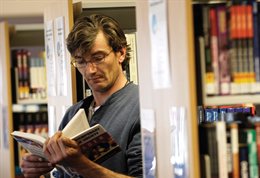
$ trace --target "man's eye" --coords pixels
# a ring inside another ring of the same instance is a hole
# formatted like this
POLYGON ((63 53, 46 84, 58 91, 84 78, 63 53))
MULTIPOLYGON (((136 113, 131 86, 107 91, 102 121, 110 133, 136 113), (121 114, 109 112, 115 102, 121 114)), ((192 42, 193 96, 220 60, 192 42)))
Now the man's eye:
POLYGON ((86 62, 83 60, 79 60, 75 62, 78 64, 84 64, 86 62))
POLYGON ((97 54, 99 55, 95 55, 91 58, 95 61, 100 61, 106 56, 102 54, 97 54))

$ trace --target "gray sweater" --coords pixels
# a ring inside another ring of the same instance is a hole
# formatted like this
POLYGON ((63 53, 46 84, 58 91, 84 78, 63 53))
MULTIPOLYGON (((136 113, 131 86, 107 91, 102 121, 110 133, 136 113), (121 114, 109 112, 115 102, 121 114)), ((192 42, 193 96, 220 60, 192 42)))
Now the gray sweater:
MULTIPOLYGON (((98 110, 94 113, 90 121, 90 127, 98 123, 100 124, 109 132, 119 145, 121 149, 121 151, 105 161, 101 165, 113 171, 127 175, 135 177, 142 177, 142 151, 141 144, 140 121, 140 114, 139 97, 138 86, 132 83, 130 83, 124 87, 110 96, 104 104, 100 106, 98 110)), ((70 107, 66 113, 60 125, 59 129, 62 130, 69 121, 75 114, 80 108, 84 108, 87 116, 88 116, 88 109, 90 105, 93 100, 93 96, 90 96, 70 107)), ((64 173, 60 171, 55 173, 56 177, 65 178, 70 177, 64 173)))

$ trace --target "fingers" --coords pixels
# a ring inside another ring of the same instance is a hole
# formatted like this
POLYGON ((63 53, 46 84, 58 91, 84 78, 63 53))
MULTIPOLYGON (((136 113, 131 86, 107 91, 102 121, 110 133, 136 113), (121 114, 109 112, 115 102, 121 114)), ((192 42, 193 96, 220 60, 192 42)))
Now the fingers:
POLYGON ((21 168, 21 170, 25 178, 36 178, 40 177, 40 176, 45 174, 51 171, 53 168, 21 168))
POLYGON ((44 145, 44 153, 48 160, 53 164, 59 164, 66 160, 70 155, 75 153, 79 151, 78 146, 76 142, 75 141, 68 138, 62 136, 62 132, 59 131, 52 137, 49 139, 47 139, 44 145))
POLYGON ((44 161, 44 159, 38 156, 34 155, 30 153, 25 154, 22 158, 22 159, 27 161, 34 162, 44 161))
POLYGON ((43 174, 45 174, 49 172, 54 168, 51 163, 50 163, 44 159, 34 155, 30 154, 26 154, 22 159, 21 166, 21 170, 23 173, 25 178, 33 178, 38 177, 43 174))
POLYGON ((66 146, 70 147, 77 148, 78 146, 77 142, 66 137, 62 137, 61 142, 62 143, 66 146))
POLYGON ((62 133, 63 132, 58 131, 58 132, 54 134, 54 136, 46 140, 44 144, 43 150, 45 155, 51 163, 56 164, 60 158, 60 155, 59 157, 61 150, 61 149, 58 143, 59 139, 60 140, 62 133))

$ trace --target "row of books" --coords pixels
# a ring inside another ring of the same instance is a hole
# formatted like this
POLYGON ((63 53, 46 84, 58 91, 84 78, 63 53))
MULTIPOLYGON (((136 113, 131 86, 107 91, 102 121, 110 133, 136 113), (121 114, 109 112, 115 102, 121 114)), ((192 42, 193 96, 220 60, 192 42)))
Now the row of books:
POLYGON ((31 52, 25 49, 21 49, 17 50, 13 50, 12 53, 12 67, 14 71, 15 75, 16 96, 18 101, 27 100, 45 100, 47 96, 46 93, 47 82, 46 79, 46 66, 45 61, 44 52, 40 52, 38 56, 31 56, 31 52))
POLYGON ((259 168, 260 158, 260 118, 247 110, 246 112, 231 112, 223 114, 224 118, 221 122, 220 120, 209 122, 211 121, 199 123, 199 135, 200 153, 201 173, 201 177, 213 178, 215 177, 228 178, 250 177, 255 178, 259 177, 259 173, 260 167, 259 168))
POLYGON ((39 111, 41 112, 23 113, 13 113, 14 120, 16 120, 17 125, 15 125, 15 128, 17 128, 17 130, 25 132, 34 133, 42 136, 47 138, 48 134, 48 115, 47 111, 39 111))
POLYGON ((229 120, 232 120, 232 117, 230 118, 229 116, 233 116, 229 114, 236 113, 244 113, 252 115, 252 116, 255 115, 256 111, 256 109, 254 105, 252 104, 237 104, 235 105, 230 105, 212 106, 198 106, 198 122, 199 124, 204 123, 209 123, 217 121, 224 121, 229 122, 229 120))
MULTIPOLYGON (((14 120, 17 121, 14 126, 15 130, 18 130, 23 132, 32 133, 43 136, 43 137, 47 138, 48 136, 48 113, 45 111, 41 111, 39 112, 30 112, 32 113, 24 112, 14 113, 13 115, 14 120)), ((17 156, 15 158, 16 162, 15 164, 16 168, 16 175, 20 175, 21 173, 20 168, 21 160, 24 154, 28 153, 27 150, 18 144, 16 144, 16 146, 15 150, 17 150, 15 155, 17 156)))
POLYGON ((194 18, 195 34, 198 47, 197 56, 202 63, 203 71, 205 71, 202 75, 204 83, 206 95, 224 95, 247 94, 251 94, 260 93, 260 75, 259 46, 259 38, 258 34, 259 30, 259 15, 258 8, 259 4, 254 0, 248 1, 230 1, 226 3, 214 4, 204 4, 194 5, 194 18))

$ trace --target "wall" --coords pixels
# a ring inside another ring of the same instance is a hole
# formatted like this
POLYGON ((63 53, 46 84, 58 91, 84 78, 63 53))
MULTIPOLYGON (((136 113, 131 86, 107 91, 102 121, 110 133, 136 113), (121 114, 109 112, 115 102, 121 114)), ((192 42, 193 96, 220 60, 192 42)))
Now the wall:
MULTIPOLYGON (((8 17, 29 17, 42 16, 44 7, 51 2, 59 1, 63 1, 61 0, 0 0, 0 20, 1 22, 1 18, 8 17)), ((132 6, 135 4, 135 0, 82 0, 83 8, 88 7, 88 8, 105 7, 119 7, 132 6)), ((73 0, 73 3, 80 1, 78 0, 73 0)))

